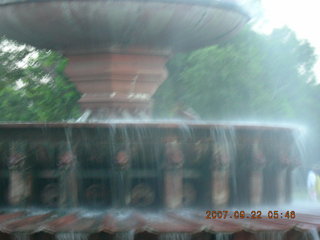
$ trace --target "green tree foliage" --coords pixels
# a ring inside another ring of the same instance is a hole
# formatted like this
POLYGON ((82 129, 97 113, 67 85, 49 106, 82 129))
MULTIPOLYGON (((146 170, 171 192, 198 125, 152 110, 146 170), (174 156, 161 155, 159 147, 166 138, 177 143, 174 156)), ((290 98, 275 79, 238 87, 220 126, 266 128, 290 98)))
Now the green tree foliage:
MULTIPOLYGON (((316 82, 312 69, 315 61, 314 49, 305 41, 298 40, 291 30, 285 28, 276 30, 270 35, 259 34, 249 29, 243 31, 230 41, 186 54, 178 54, 168 62, 169 78, 160 88, 155 97, 155 117, 174 117, 177 106, 181 108, 181 103, 194 109, 203 119, 224 120, 274 120, 310 122, 317 125, 320 114, 318 105, 320 94, 320 87, 316 82)), ((50 51, 39 51, 32 48, 15 44, 2 39, 0 49, 0 121, 53 121, 64 120, 76 117, 79 112, 77 102, 79 94, 75 89, 74 85, 67 80, 63 73, 67 61, 57 53, 50 51)))
POLYGON ((210 47, 186 54, 178 54, 168 62, 169 78, 161 87, 155 97, 155 115, 162 117, 170 117, 176 106, 182 103, 194 109, 203 119, 226 120, 263 120, 304 121, 307 116, 315 115, 320 116, 318 105, 320 93, 312 69, 316 60, 313 48, 305 41, 298 40, 293 32, 286 28, 276 30, 270 35, 263 35, 247 29, 227 43, 210 47))
POLYGON ((0 121, 51 121, 66 120, 77 116, 79 112, 77 101, 79 98, 79 94, 76 90, 73 84, 69 82, 63 73, 67 61, 61 56, 55 52, 42 50, 38 51, 31 47, 26 46, 22 46, 8 40, 2 39, 0 45, 0 121))

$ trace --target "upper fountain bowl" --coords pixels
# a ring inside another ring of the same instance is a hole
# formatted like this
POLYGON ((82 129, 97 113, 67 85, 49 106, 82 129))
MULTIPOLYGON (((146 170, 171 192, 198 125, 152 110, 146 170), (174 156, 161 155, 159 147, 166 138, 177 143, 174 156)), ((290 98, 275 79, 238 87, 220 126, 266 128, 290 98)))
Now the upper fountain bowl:
POLYGON ((94 51, 124 49, 135 49, 140 52, 139 49, 165 52, 190 50, 214 44, 230 36, 243 26, 249 20, 248 16, 235 1, 219 0, 147 0, 143 1, 135 0, 72 0, 0 0, 0 34, 4 34, 9 38, 41 48, 57 49, 65 52, 94 51))

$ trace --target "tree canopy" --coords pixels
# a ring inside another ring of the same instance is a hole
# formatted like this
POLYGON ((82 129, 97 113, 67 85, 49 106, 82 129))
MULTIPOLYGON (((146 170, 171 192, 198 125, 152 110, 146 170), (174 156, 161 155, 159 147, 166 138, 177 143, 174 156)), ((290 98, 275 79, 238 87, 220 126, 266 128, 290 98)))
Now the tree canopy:
POLYGON ((298 40, 294 33, 286 28, 276 30, 270 35, 265 35, 246 29, 230 41, 226 43, 210 47, 186 54, 178 54, 168 62, 169 78, 161 87, 155 97, 155 115, 162 117, 169 116, 177 103, 182 103, 193 108, 202 118, 218 120, 281 120, 285 121, 292 120, 302 120, 306 117, 315 113, 320 114, 318 106, 319 90, 313 71, 313 67, 316 60, 314 50, 307 41, 298 40))
POLYGON ((51 121, 66 120, 78 115, 79 111, 77 101, 79 98, 79 94, 72 83, 68 81, 63 72, 67 62, 64 58, 57 53, 52 51, 38 50, 28 46, 20 45, 2 38, 0 45, 0 115, 0 121, 51 121))
MULTIPOLYGON (((175 55, 168 63, 169 77, 159 89, 154 98, 154 116, 160 118, 167 118, 174 117, 176 107, 182 104, 186 107, 191 107, 202 119, 225 120, 273 120, 306 122, 318 125, 320 89, 312 70, 316 60, 314 50, 307 41, 299 40, 291 30, 286 28, 274 30, 270 35, 259 34, 247 28, 230 41, 189 53, 175 55)), ((4 39, 0 42, 0 121, 58 121, 78 117, 79 109, 77 102, 80 96, 75 87, 66 77, 63 73, 67 60, 57 53, 52 51, 39 50, 26 46, 22 46, 4 39)))

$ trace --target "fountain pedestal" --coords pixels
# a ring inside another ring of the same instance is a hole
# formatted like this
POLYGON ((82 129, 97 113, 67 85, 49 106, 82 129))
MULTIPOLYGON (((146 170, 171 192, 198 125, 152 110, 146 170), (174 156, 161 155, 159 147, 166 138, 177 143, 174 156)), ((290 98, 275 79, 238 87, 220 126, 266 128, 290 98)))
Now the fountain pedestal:
POLYGON ((75 82, 77 89, 83 94, 79 102, 83 111, 90 110, 92 116, 103 119, 108 118, 124 118, 129 117, 142 118, 149 117, 152 104, 151 98, 157 89, 167 77, 167 71, 165 65, 168 58, 168 53, 156 53, 148 51, 139 50, 127 50, 122 52, 71 54, 65 54, 70 61, 66 69, 66 73, 70 78, 71 82, 75 82))

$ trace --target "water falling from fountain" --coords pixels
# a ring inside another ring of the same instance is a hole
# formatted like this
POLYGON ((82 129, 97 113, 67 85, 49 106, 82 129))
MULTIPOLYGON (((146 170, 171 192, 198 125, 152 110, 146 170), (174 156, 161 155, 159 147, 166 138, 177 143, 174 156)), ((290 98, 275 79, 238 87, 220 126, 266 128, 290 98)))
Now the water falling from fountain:
POLYGON ((262 232, 255 233, 255 235, 257 239, 258 240, 271 240, 269 239, 276 240, 282 240, 284 236, 284 233, 282 232, 272 231, 274 232, 264 232, 260 231, 262 232))
POLYGON ((162 233, 161 235, 160 233, 160 238, 158 239, 163 240, 189 240, 191 239, 191 235, 186 233, 162 233))
POLYGON ((115 240, 134 240, 134 231, 129 231, 125 232, 119 232, 115 234, 115 240))
POLYGON ((61 233, 57 233, 56 236, 57 240, 87 240, 88 234, 84 233, 74 232, 59 232, 61 233))
POLYGON ((29 234, 24 232, 18 232, 14 234, 14 238, 17 240, 28 240, 29 238, 29 234))
POLYGON ((216 233, 215 236, 215 240, 231 240, 232 238, 232 234, 228 233, 216 233))

